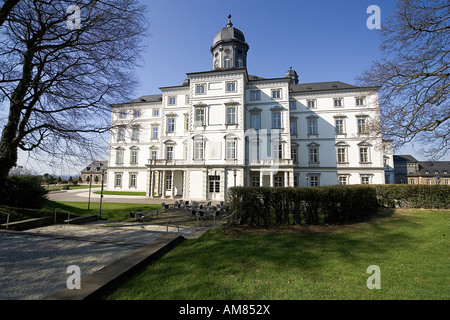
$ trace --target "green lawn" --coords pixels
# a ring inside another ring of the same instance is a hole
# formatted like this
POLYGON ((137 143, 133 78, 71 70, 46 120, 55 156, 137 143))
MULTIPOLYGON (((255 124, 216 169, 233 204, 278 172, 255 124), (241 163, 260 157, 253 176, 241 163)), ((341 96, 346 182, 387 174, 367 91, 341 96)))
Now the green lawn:
POLYGON ((108 299, 211 299, 215 300, 268 299, 450 299, 450 283, 448 273, 449 251, 449 210, 436 210, 404 209, 395 211, 393 215, 365 223, 336 227, 289 228, 282 232, 270 230, 249 231, 241 228, 211 230, 200 238, 185 241, 111 295, 108 299), (365 272, 370 265, 378 265, 381 272, 381 289, 368 290, 366 284, 369 275, 365 272))
MULTIPOLYGON (((161 205, 157 204, 143 204, 121 203, 107 203, 103 202, 102 205, 102 217, 112 221, 125 221, 130 220, 129 211, 152 211, 161 208, 161 205)), ((99 211, 99 202, 90 202, 90 210, 87 210, 88 206, 88 202, 61 202, 47 201, 44 209, 54 211, 56 207, 65 210, 77 215, 97 215, 99 211)))

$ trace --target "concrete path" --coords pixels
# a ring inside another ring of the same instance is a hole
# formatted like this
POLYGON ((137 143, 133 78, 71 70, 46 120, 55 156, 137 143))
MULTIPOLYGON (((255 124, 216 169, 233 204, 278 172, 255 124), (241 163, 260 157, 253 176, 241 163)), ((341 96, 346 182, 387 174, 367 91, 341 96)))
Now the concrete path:
MULTIPOLYGON (((135 251, 166 235, 165 227, 135 224, 129 226, 126 224, 101 222, 87 225, 56 225, 28 230, 24 232, 0 230, 0 300, 37 300, 44 299, 67 287, 67 280, 70 275, 66 271, 69 266, 75 265, 80 268, 82 279, 97 272, 101 269, 131 254, 135 251)), ((196 232, 196 228, 184 228, 181 232, 188 237, 196 232)), ((175 230, 169 228, 169 232, 175 230)))
MULTIPOLYGON (((153 225, 149 223, 120 223, 102 221, 84 225, 54 225, 46 227, 31 229, 23 232, 15 231, 0 230, 0 300, 39 300, 51 297, 62 297, 58 293, 64 291, 67 286, 67 281, 71 274, 67 272, 68 266, 77 265, 81 271, 82 282, 87 278, 90 286, 96 281, 96 274, 102 274, 103 270, 116 270, 115 264, 127 265, 135 263, 129 259, 136 253, 142 256, 151 251, 152 243, 159 243, 167 234, 167 225, 153 225)), ((79 189, 60 192, 53 192, 49 194, 49 199, 55 201, 87 202, 89 195, 88 189, 79 189)), ((126 203, 160 204, 162 199, 152 199, 142 196, 130 196, 104 195, 103 202, 126 203)), ((171 224, 168 229, 170 235, 178 232, 186 238, 196 238, 207 229, 183 226, 179 229, 171 224)), ((91 203, 100 201, 100 196, 91 192, 91 203)), ((169 199, 165 203, 174 202, 169 199)))

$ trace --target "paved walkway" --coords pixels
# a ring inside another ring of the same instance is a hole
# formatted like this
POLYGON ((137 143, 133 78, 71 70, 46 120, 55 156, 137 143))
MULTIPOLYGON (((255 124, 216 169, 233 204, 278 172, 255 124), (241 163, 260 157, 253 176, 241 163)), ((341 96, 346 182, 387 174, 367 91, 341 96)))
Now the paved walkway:
MULTIPOLYGON (((0 230, 0 300, 37 300, 44 299, 65 288, 69 275, 66 269, 73 264, 80 268, 82 280, 87 277, 123 258, 165 235, 166 231, 179 233, 187 238, 196 237, 207 228, 199 228, 200 224, 189 216, 183 211, 181 216, 177 216, 178 213, 168 212, 159 218, 151 219, 153 223, 115 222, 102 221, 84 225, 54 225, 46 227, 31 229, 23 232, 15 231, 0 230), (168 218, 180 225, 180 229, 174 225, 165 225, 168 218)), ((89 196, 89 191, 85 189, 80 189, 61 192, 49 193, 49 200, 63 201, 86 202, 89 196)), ((162 199, 152 199, 141 196, 130 196, 104 195, 103 202, 160 204, 162 199)), ((91 202, 99 201, 101 196, 91 193, 91 202)), ((212 220, 206 224, 213 224, 212 220)), ((170 199, 165 201, 171 203, 170 199)))
MULTIPOLYGON (((82 279, 91 274, 116 261, 165 234, 166 227, 144 224, 108 223, 102 222, 86 225, 56 225, 19 232, 0 230, 0 300, 38 300, 43 299, 66 287, 66 282, 70 274, 66 273, 69 266, 76 265, 80 267, 82 279)), ((195 228, 184 228, 179 232, 188 237, 198 230, 195 228)), ((169 232, 175 232, 174 228, 170 227, 169 232)))

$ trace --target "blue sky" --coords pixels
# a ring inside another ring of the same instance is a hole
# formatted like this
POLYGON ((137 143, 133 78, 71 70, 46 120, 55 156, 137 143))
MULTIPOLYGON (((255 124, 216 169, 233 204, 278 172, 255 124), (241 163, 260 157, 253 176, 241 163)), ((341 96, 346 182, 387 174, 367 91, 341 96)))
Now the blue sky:
MULTIPOLYGON (((300 0, 293 1, 283 0, 229 0, 225 1, 197 0, 141 0, 148 7, 149 35, 145 40, 146 49, 143 54, 143 66, 136 70, 142 85, 130 97, 135 98, 144 95, 160 93, 159 87, 180 85, 186 77, 186 73, 212 70, 212 60, 210 49, 214 36, 228 23, 227 15, 231 13, 234 26, 244 32, 247 42, 250 46, 247 61, 249 74, 256 75, 267 78, 276 77, 283 77, 290 67, 298 72, 300 83, 330 81, 340 81, 355 85, 355 78, 375 60, 381 58, 379 31, 367 29, 366 21, 371 15, 366 12, 369 5, 377 5, 381 11, 381 25, 394 12, 396 0, 300 0)), ((62 163, 55 164, 49 169, 41 166, 37 167, 27 161, 27 155, 21 154, 19 164, 40 172, 45 171, 59 175, 68 174, 77 174, 89 161, 78 168, 70 168, 62 163)), ((420 160, 427 160, 411 147, 407 147, 395 153, 411 154, 420 160)))
POLYGON ((206 71, 212 69, 212 58, 209 50, 214 37, 227 23, 227 15, 231 13, 234 26, 243 31, 250 48, 248 55, 248 73, 264 77, 283 77, 291 65, 299 74, 300 82, 340 81, 353 84, 357 75, 370 66, 372 61, 380 57, 380 38, 378 32, 367 28, 366 21, 372 15, 366 13, 368 7, 373 4, 380 6, 382 22, 394 11, 395 1, 342 0, 289 1, 285 0, 238 0, 216 1, 194 0, 189 1, 169 0, 142 1, 147 4, 151 36, 146 39, 145 64, 138 72, 142 84, 136 95, 153 94, 159 93, 159 87, 170 86, 181 84, 189 72, 206 71))

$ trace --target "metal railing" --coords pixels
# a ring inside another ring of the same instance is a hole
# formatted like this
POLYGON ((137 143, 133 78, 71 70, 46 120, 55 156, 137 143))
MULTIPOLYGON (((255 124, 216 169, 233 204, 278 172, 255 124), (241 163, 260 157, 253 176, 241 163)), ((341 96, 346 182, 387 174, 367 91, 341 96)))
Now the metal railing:
POLYGON ((217 223, 218 225, 222 224, 222 222, 231 218, 237 211, 236 210, 234 211, 229 215, 223 218, 217 223))
POLYGON ((0 212, 2 214, 3 214, 7 215, 6 228, 7 229, 9 229, 9 225, 10 213, 0 212))
POLYGON ((180 231, 179 233, 180 229, 180 226, 174 222, 170 220, 168 220, 166 224, 166 233, 168 233, 169 225, 170 224, 172 224, 176 226, 177 228, 177 232, 179 235, 180 231))
POLYGON ((62 213, 66 213, 68 214, 67 223, 70 223, 70 218, 71 212, 65 210, 63 209, 57 208, 55 209, 54 218, 54 224, 56 224, 56 215, 58 211, 62 213))

